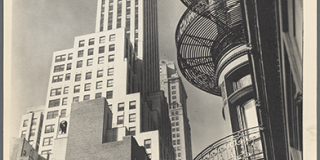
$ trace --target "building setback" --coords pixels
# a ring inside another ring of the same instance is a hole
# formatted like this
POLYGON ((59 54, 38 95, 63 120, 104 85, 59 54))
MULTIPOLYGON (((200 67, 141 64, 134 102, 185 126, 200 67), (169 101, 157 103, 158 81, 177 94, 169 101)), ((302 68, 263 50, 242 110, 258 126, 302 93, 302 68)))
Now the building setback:
POLYGON ((187 95, 182 82, 179 76, 175 67, 174 63, 167 60, 162 59, 159 64, 160 66, 160 78, 161 90, 163 90, 167 99, 169 110, 169 114, 171 122, 172 138, 173 145, 175 149, 176 153, 176 160, 192 160, 191 136, 191 129, 189 124, 189 120, 187 116, 187 95))

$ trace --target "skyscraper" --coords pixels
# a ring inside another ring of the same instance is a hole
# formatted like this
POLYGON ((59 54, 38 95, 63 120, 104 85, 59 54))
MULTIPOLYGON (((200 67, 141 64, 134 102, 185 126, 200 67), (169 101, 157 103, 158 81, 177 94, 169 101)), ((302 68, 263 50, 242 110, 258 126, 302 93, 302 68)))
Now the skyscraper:
MULTIPOLYGON (((73 48, 54 52, 53 57, 45 107, 43 112, 44 116, 41 139, 39 145, 39 154, 53 153, 53 158, 60 159, 65 158, 69 134, 70 125, 76 123, 70 123, 70 119, 72 107, 72 103, 81 103, 88 100, 97 99, 105 97, 108 105, 112 113, 112 128, 125 128, 136 140, 140 146, 144 146, 149 157, 155 160, 160 159, 174 159, 174 153, 171 141, 171 135, 170 122, 166 100, 163 92, 159 90, 158 52, 157 29, 157 17, 156 0, 148 1, 137 0, 133 1, 113 0, 98 0, 96 31, 95 33, 75 37, 73 48)), ((88 107, 87 112, 90 112, 90 105, 79 105, 88 107)))
POLYGON ((167 60, 162 59, 160 62, 160 76, 161 90, 163 90, 167 99, 169 110, 169 114, 171 122, 172 138, 173 145, 175 149, 176 153, 176 160, 192 160, 191 136, 191 129, 189 124, 189 120, 187 116, 187 95, 182 82, 179 76, 175 67, 174 63, 167 60))

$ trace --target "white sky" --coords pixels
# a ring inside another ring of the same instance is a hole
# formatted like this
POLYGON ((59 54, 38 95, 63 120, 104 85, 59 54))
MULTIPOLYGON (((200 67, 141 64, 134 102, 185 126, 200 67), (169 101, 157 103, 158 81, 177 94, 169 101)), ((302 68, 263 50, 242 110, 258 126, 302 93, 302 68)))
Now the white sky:
MULTIPOLYGON (((18 131, 21 120, 21 115, 26 114, 26 108, 44 105, 46 97, 52 57, 52 53, 55 51, 72 48, 74 37, 94 32, 96 11, 96 0, 45 0, 13 0, 12 39, 12 52, 11 57, 12 61, 11 84, 11 128, 11 137, 18 137, 18 131)), ((182 77, 188 96, 188 117, 190 121, 192 138, 193 157, 212 143, 230 134, 226 127, 227 123, 222 119, 222 98, 208 94, 194 87, 182 77)), ((176 27, 179 20, 186 8, 179 0, 158 0, 159 39, 160 57, 176 61, 175 34, 176 27)))

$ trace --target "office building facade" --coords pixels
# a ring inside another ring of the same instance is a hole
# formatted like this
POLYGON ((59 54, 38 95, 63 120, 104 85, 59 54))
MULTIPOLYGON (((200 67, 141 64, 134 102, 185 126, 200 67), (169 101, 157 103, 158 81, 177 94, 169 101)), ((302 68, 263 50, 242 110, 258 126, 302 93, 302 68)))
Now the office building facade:
POLYGON ((168 106, 169 110, 169 114, 171 122, 172 138, 172 143, 175 149, 176 153, 176 160, 192 160, 191 134, 191 130, 187 113, 187 95, 181 79, 178 74, 176 69, 174 63, 164 59, 161 59, 159 64, 160 66, 159 70, 160 76, 161 90, 163 90, 167 99, 168 106))

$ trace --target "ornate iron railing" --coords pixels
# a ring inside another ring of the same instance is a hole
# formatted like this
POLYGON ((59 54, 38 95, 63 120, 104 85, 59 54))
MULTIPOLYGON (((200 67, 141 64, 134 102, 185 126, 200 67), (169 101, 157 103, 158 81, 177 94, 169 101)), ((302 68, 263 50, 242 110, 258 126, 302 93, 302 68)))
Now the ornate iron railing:
POLYGON ((245 43, 240 4, 239 0, 219 0, 209 5, 204 5, 203 7, 196 10, 188 9, 183 15, 178 24, 176 32, 176 41, 178 65, 185 78, 192 84, 202 90, 215 95, 221 95, 220 90, 218 87, 216 69, 219 59, 229 50, 245 43))
POLYGON ((261 141, 260 136, 260 128, 258 127, 248 129, 239 131, 232 134, 224 138, 219 140, 208 147, 195 157, 194 160, 263 160, 264 158, 261 141))

